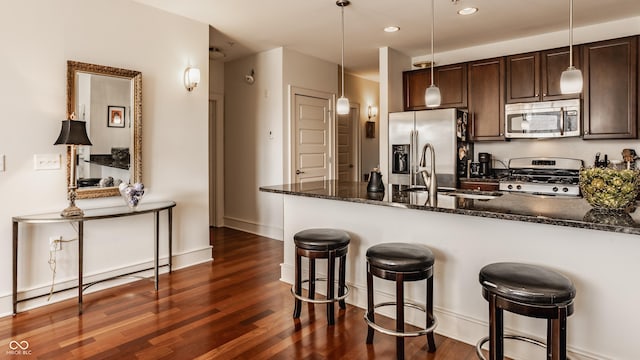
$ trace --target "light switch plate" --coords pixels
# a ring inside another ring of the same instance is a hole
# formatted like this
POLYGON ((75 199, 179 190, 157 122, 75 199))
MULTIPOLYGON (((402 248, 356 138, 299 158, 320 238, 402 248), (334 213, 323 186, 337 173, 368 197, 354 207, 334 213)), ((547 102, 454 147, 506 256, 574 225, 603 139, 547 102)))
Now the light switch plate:
POLYGON ((0 154, 0 172, 4 172, 5 170, 5 156, 4 154, 0 154))
POLYGON ((34 170, 49 170, 60 169, 61 165, 60 154, 34 154, 34 170))

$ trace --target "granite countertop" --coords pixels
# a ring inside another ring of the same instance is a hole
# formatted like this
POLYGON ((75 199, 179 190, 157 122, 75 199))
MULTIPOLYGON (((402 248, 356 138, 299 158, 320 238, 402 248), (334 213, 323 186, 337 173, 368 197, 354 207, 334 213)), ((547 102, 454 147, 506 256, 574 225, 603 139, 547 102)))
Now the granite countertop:
MULTIPOLYGON (((529 222, 640 235, 640 211, 617 213, 599 211, 592 208, 583 198, 556 196, 545 196, 506 192, 493 192, 500 195, 488 200, 472 199, 439 193, 437 206, 426 206, 427 195, 423 192, 406 192, 402 186, 385 184, 385 193, 366 193, 367 184, 363 182, 344 182, 333 180, 259 187, 260 191, 267 192, 361 203, 382 206, 389 206, 420 210, 529 222)), ((474 193, 473 191, 461 190, 461 191, 474 193)), ((475 192, 479 194, 486 194, 486 192, 475 192)))
POLYGON ((125 170, 129 170, 130 166, 129 159, 117 160, 113 159, 111 154, 102 155, 101 153, 96 155, 92 154, 89 162, 99 165, 111 167, 125 170))

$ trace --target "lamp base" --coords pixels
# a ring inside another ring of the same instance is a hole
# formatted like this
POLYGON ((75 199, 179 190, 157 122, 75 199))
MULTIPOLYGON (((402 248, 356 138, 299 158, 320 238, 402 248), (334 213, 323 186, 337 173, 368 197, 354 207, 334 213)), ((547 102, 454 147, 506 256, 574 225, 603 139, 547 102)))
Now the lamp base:
POLYGON ((84 215, 83 211, 74 204, 73 204, 63 210, 60 214, 63 217, 80 217, 84 215))

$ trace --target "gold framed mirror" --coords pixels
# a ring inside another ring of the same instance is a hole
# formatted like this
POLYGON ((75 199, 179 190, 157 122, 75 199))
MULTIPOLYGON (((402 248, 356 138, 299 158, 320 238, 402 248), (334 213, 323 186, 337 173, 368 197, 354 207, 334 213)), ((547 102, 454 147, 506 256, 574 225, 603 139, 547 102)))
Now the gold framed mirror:
MULTIPOLYGON (((129 183, 142 182, 142 72, 100 65, 71 61, 67 61, 67 119, 74 113, 77 120, 87 121, 87 131, 93 146, 79 146, 76 158, 77 172, 77 198, 82 199, 115 196, 119 195, 118 185, 122 182, 129 183)), ((71 179, 71 151, 67 150, 67 184, 71 179)))

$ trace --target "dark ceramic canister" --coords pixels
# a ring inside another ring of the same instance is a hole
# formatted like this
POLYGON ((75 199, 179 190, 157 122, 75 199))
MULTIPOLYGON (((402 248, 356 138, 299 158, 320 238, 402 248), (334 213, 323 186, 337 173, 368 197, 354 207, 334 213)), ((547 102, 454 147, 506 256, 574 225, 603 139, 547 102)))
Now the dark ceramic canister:
POLYGON ((367 192, 384 192, 384 185, 382 179, 382 175, 378 170, 377 168, 370 172, 369 181, 367 185, 367 192))

